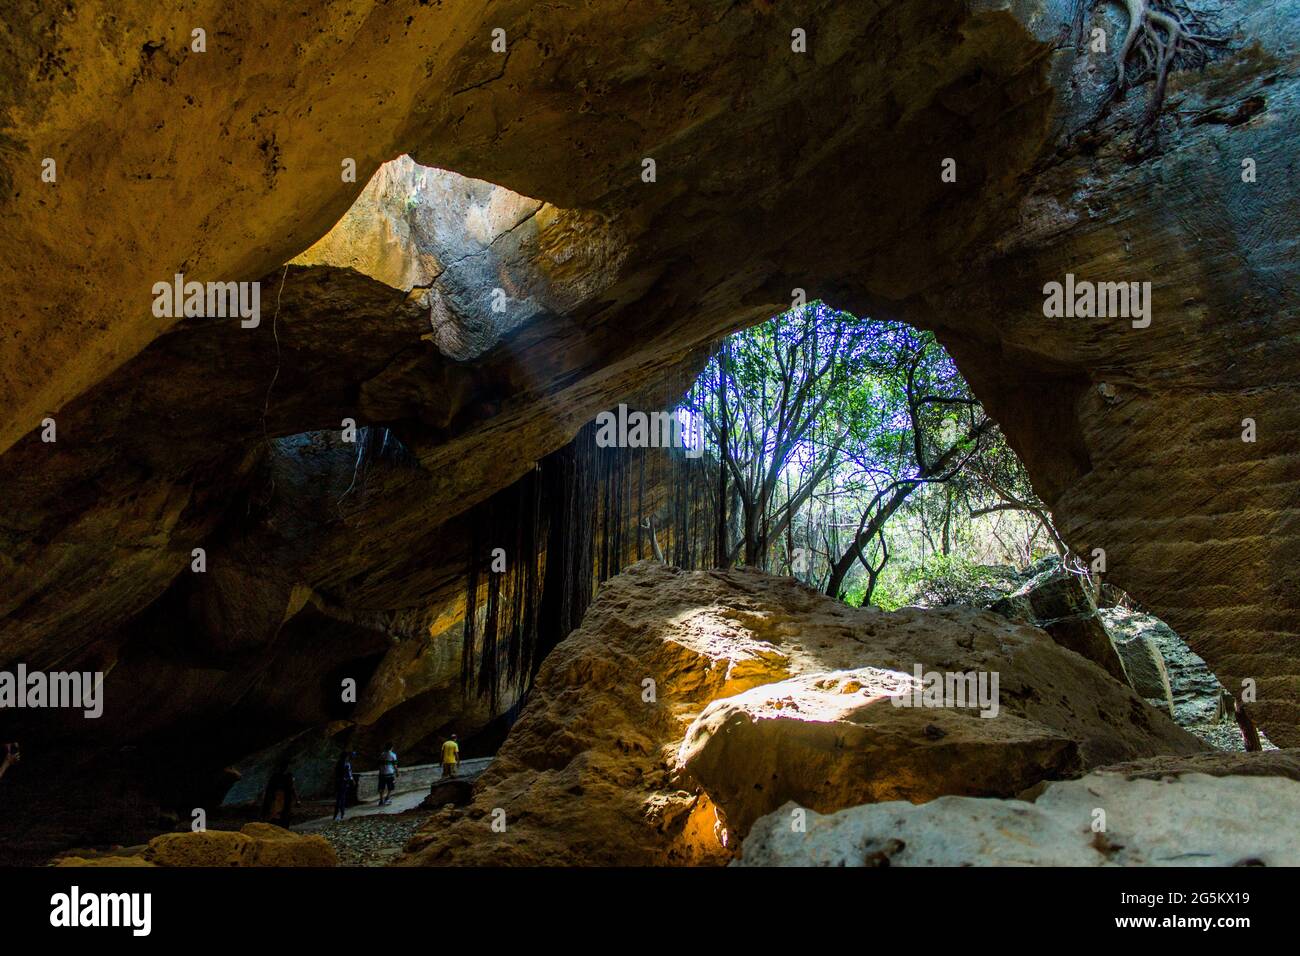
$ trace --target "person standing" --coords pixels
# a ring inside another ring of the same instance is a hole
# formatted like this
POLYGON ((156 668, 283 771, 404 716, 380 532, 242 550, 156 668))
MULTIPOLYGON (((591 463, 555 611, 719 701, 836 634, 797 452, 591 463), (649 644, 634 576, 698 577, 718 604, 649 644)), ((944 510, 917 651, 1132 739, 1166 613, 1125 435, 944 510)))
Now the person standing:
POLYGON ((442 774, 444 778, 455 776, 457 766, 459 762, 459 749, 456 735, 452 734, 450 738, 442 746, 442 774))
POLYGON ((263 816, 267 821, 287 829, 291 826, 294 805, 297 799, 296 782, 290 769, 288 760, 282 760, 269 780, 263 804, 263 816))
POLYGON ((378 778, 379 806, 383 806, 392 802, 392 795, 395 789, 395 782, 397 770, 398 758, 393 748, 393 743, 388 743, 380 757, 380 767, 378 778), (385 798, 386 791, 388 796, 385 798))
POLYGON ((335 768, 336 802, 334 820, 339 821, 344 819, 349 796, 353 780, 353 773, 351 760, 355 752, 344 751, 335 768))

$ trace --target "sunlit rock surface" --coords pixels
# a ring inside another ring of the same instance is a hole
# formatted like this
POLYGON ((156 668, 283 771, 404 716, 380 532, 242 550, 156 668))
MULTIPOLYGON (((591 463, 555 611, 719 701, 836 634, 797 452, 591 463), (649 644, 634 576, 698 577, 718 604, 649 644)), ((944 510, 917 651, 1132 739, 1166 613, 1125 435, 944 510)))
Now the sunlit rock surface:
MULTIPOLYGON (((1110 578, 1178 630, 1230 688, 1255 679, 1259 723, 1280 744, 1300 742, 1297 546, 1300 538, 1300 381, 1295 232, 1300 196, 1292 170, 1299 127, 1295 2, 1234 4, 1224 15, 1225 54, 1202 73, 1174 74, 1155 151, 1135 151, 1131 133, 1150 91, 1141 86, 1104 110, 1114 57, 1062 42, 1072 5, 1030 2, 999 9, 962 0, 751 5, 545 7, 525 2, 425 5, 414 0, 326 8, 301 0, 254 8, 199 0, 179 18, 155 4, 85 0, 7 17, 0 81, 1 159, 0 450, 0 662, 108 669, 110 702, 101 739, 214 726, 235 700, 254 703, 259 724, 327 720, 321 688, 340 658, 377 664, 393 645, 453 625, 466 510, 517 479, 600 409, 642 388, 670 400, 668 382, 717 335, 788 307, 794 287, 851 311, 933 327, 1011 440, 1075 550, 1106 549, 1110 578), (151 286, 178 272, 199 280, 262 280, 261 325, 153 316, 151 286), (1065 276, 1153 282, 1153 323, 1044 317, 1042 286, 1065 276), (343 418, 394 428, 420 467, 376 466, 358 497, 355 456, 325 439, 282 447, 281 439, 339 429, 343 418), (219 575, 193 580, 190 552, 201 545, 219 575), (807 26, 809 53, 790 53, 791 23, 807 26), (506 30, 508 54, 489 51, 490 29, 506 30), (39 440, 45 416, 58 419, 58 443, 39 440), (195 25, 207 29, 207 53, 188 48, 195 25), (1245 417, 1257 421, 1257 441, 1240 441, 1245 417), (957 161, 956 183, 938 178, 947 157, 957 161), (41 182, 44 159, 56 160, 57 182, 41 182), (507 312, 492 312, 494 289, 507 293, 507 312), (405 189, 433 205, 405 210, 405 189), (1256 164, 1257 182, 1241 181, 1243 159, 1256 164)), ((1101 9, 1090 24, 1122 30, 1122 11, 1101 9)))
POLYGON ((947 796, 923 805, 895 802, 858 806, 825 816, 789 804, 758 821, 742 848, 740 866, 1173 866, 1300 865, 1300 832, 1278 824, 1300 814, 1300 781, 1277 776, 1219 777, 1191 773, 1154 780, 1105 773, 1048 785, 1035 802, 947 796), (1094 831, 1095 822, 1104 824, 1104 832, 1094 831))
POLYGON ((133 852, 115 852, 81 855, 74 853, 61 857, 53 864, 61 867, 108 866, 209 867, 333 867, 338 861, 334 848, 324 837, 317 835, 301 835, 268 823, 249 823, 237 831, 212 830, 164 834, 150 841, 148 845, 133 852))
POLYGON ((686 572, 644 561, 606 583, 582 623, 546 660, 530 698, 497 758, 476 784, 472 805, 435 814, 411 843, 407 864, 679 864, 723 861, 754 819, 796 796, 828 811, 867 800, 928 800, 945 793, 1012 794, 1035 781, 1074 775, 1097 765, 1141 756, 1196 753, 1204 746, 1091 662, 1062 649, 1042 631, 969 609, 911 610, 889 613, 847 607, 794 581, 752 571, 686 572), (999 715, 983 719, 976 708, 895 708, 885 693, 908 687, 916 663, 931 671, 999 671, 999 715))
POLYGON ((1017 590, 991 605, 991 610, 1012 620, 1037 626, 1048 632, 1058 644, 1096 663, 1119 681, 1133 683, 1123 661, 1112 641, 1092 599, 1083 587, 1079 576, 1057 566, 1032 578, 1017 590))

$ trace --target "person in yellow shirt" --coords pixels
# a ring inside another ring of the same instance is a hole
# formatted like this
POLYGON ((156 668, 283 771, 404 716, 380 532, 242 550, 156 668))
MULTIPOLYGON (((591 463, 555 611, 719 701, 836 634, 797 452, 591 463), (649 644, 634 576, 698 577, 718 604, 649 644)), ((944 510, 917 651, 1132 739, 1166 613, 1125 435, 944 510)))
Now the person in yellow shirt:
POLYGON ((457 741, 457 737, 454 733, 442 746, 442 777, 454 777, 459 760, 459 749, 457 741))

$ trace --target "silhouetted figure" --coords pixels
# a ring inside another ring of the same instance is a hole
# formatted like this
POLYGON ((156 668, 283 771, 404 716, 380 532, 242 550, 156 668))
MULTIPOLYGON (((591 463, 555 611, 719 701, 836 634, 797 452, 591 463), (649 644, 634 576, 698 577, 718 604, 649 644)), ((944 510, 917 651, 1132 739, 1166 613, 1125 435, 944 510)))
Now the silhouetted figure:
POLYGON ((297 799, 296 782, 286 759, 279 763, 269 780, 264 798, 262 813, 265 820, 287 829, 291 826, 293 809, 297 799))
POLYGON ((450 738, 442 746, 442 772, 443 778, 454 777, 459 760, 459 749, 456 735, 452 734, 450 738))
POLYGON ((345 751, 341 756, 335 768, 336 805, 334 815, 334 821, 343 821, 354 779, 351 760, 355 756, 355 752, 345 751))

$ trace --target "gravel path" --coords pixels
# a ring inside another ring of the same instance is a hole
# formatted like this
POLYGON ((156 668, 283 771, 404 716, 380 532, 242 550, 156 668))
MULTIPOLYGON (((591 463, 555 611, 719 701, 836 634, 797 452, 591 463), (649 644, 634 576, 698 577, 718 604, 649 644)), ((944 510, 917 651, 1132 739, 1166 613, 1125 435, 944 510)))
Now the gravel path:
MULTIPOLYGON (((382 807, 372 803, 350 808, 344 821, 334 822, 331 816, 322 816, 291 827, 295 832, 320 834, 333 844, 342 866, 385 866, 399 856, 406 843, 431 815, 431 811, 419 809, 428 789, 396 793, 389 805, 382 807)), ((486 769, 492 757, 467 760, 461 763, 458 778, 473 781, 486 769)), ((322 813, 330 804, 321 801, 316 809, 322 813)))
POLYGON ((426 811, 414 811, 401 814, 379 814, 352 818, 341 822, 332 822, 314 831, 328 840, 334 846, 342 866, 385 866, 400 854, 405 844, 430 814, 426 811))

